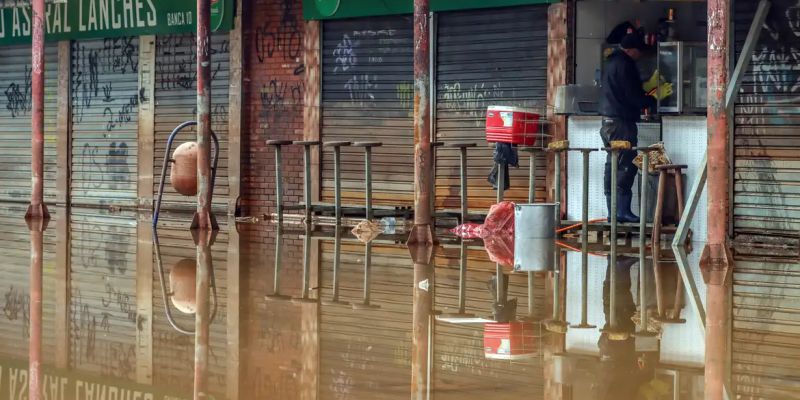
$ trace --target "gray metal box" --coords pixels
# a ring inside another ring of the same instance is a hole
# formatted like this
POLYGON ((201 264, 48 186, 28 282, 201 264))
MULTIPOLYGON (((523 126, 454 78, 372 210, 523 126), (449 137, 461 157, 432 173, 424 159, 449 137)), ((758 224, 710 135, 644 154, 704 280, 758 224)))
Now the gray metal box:
POLYGON ((559 203, 539 203, 535 204, 517 204, 515 209, 514 271, 540 272, 553 270, 555 258, 556 244, 555 246, 556 230, 559 203))

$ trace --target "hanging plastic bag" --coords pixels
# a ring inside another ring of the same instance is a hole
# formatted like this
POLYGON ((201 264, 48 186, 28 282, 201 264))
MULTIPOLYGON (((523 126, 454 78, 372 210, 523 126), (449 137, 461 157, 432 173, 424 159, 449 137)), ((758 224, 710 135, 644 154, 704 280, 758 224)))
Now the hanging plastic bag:
POLYGON ((451 230, 452 233, 461 238, 468 239, 481 238, 484 242, 484 246, 489 256, 492 261, 505 266, 513 266, 514 252, 514 213, 515 203, 507 201, 505 201, 492 206, 485 220, 484 224, 466 223, 458 226, 451 230))

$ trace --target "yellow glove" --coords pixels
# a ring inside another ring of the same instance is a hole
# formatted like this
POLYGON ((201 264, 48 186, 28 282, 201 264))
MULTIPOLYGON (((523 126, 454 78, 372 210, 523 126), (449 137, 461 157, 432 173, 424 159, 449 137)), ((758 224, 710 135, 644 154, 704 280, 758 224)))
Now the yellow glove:
POLYGON ((645 92, 649 92, 658 86, 658 84, 662 82, 663 78, 659 75, 659 71, 655 70, 653 74, 648 80, 643 83, 643 88, 645 92))
POLYGON ((672 95, 673 93, 673 83, 666 82, 659 85, 658 88, 654 88, 648 91, 648 95, 655 97, 658 100, 662 100, 672 95))

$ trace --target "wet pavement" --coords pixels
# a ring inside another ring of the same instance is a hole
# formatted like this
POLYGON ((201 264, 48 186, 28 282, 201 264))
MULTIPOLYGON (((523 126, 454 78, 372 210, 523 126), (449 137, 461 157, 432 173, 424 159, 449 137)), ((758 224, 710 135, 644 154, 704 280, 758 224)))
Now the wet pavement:
MULTIPOLYGON (((703 399, 705 338, 703 328, 705 289, 698 267, 701 242, 684 249, 688 268, 682 273, 675 255, 666 250, 655 265, 650 258, 641 269, 636 248, 621 246, 622 254, 612 266, 602 245, 593 247, 584 272, 581 253, 564 249, 563 273, 557 274, 564 296, 553 296, 553 273, 515 273, 503 266, 504 279, 497 285, 496 268, 480 241, 462 241, 444 234, 428 260, 413 260, 399 228, 368 243, 361 242, 347 229, 223 221, 216 237, 192 238, 186 216, 163 215, 155 242, 149 216, 131 213, 73 209, 68 219, 60 208, 43 232, 25 225, 22 206, 0 206, 1 248, 0 398, 36 398, 28 389, 29 378, 40 376, 45 399, 186 399, 190 398, 243 399, 545 399, 703 399), (41 313, 35 306, 41 294, 41 313)), ((791 271, 792 262, 751 256, 734 278, 731 398, 797 398, 800 375, 792 366, 800 354, 795 313, 797 274, 791 271)))

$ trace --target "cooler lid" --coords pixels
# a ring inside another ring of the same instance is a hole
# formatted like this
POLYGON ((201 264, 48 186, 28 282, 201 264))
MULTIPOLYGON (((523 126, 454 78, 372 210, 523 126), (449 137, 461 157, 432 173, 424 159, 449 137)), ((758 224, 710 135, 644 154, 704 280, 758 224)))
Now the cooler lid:
POLYGON ((526 113, 537 114, 537 110, 519 107, 507 106, 489 106, 487 111, 508 112, 513 112, 526 113))

